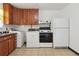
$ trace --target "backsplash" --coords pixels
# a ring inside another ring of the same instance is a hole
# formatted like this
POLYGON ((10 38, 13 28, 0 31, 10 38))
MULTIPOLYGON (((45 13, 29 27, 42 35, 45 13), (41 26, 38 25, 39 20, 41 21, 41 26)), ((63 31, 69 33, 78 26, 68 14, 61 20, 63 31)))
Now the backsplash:
MULTIPOLYGON (((16 30, 23 31, 27 31, 30 27, 31 29, 31 25, 4 25, 5 28, 12 29, 12 28, 16 30)), ((32 28, 38 28, 40 26, 36 25, 32 25, 32 28)))
POLYGON ((1 27, 0 29, 0 33, 2 31, 6 31, 6 27, 1 27))

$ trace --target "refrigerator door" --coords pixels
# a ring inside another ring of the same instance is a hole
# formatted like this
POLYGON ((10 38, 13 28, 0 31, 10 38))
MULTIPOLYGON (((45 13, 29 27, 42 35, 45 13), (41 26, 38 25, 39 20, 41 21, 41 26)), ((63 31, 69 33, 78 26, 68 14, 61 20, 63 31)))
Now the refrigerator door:
POLYGON ((64 27, 64 28, 68 27, 68 19, 64 18, 54 18, 53 25, 54 28, 60 28, 64 27))
POLYGON ((68 47, 68 29, 54 29, 53 39, 54 47, 54 48, 57 47, 68 47))

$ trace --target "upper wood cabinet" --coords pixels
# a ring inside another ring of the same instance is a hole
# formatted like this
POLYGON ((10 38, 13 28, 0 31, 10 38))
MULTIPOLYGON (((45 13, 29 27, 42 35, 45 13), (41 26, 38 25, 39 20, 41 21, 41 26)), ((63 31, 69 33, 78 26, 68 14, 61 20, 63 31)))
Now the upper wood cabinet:
POLYGON ((3 4, 4 12, 4 24, 17 25, 37 25, 38 23, 38 9, 22 9, 14 7, 10 4, 6 3, 3 4))
POLYGON ((14 8, 13 11, 13 24, 16 25, 37 25, 38 23, 38 9, 24 9, 14 8))
POLYGON ((24 13, 23 9, 14 8, 13 11, 13 24, 16 25, 20 25, 24 24, 24 13))
POLYGON ((28 9, 28 24, 34 25, 38 24, 38 9, 28 9))
POLYGON ((24 22, 22 22, 26 25, 30 24, 27 22, 29 21, 28 18, 29 14, 28 16, 28 9, 24 9, 24 22))
POLYGON ((4 20, 4 24, 12 24, 13 20, 13 6, 11 4, 5 3, 3 5, 4 15, 3 20, 4 18, 3 22, 4 20))

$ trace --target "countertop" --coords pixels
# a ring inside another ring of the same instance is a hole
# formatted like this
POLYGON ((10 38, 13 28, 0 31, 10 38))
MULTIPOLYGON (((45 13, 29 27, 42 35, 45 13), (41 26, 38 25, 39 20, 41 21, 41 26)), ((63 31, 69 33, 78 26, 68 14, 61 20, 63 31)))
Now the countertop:
POLYGON ((0 37, 3 37, 9 35, 16 34, 18 33, 3 33, 5 34, 0 34, 0 37))

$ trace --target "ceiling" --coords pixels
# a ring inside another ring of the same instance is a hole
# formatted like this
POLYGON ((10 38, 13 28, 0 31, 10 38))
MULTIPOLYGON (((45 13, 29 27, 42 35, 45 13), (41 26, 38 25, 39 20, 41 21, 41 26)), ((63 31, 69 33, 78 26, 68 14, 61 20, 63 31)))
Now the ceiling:
POLYGON ((11 3, 14 7, 27 9, 28 7, 28 9, 31 8, 32 9, 33 8, 38 9, 36 8, 43 10, 60 10, 67 6, 69 4, 67 3, 11 3))

